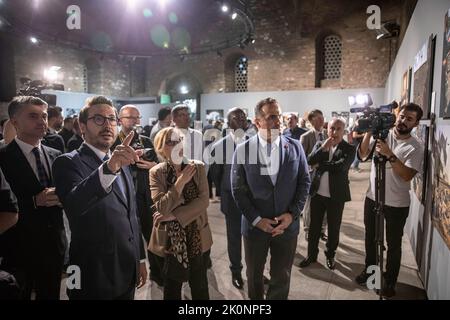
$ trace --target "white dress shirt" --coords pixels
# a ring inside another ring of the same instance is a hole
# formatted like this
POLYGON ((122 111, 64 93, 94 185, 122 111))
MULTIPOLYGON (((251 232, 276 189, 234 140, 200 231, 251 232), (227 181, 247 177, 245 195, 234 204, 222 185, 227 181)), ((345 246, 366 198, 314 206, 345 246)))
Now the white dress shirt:
POLYGON ((35 174, 36 177, 39 181, 39 177, 37 169, 36 160, 36 159, 32 151, 33 149, 37 147, 39 149, 40 159, 46 171, 47 176, 50 180, 51 175, 49 173, 50 171, 49 164, 42 150, 41 144, 40 142, 36 145, 31 145, 21 140, 16 136, 15 139, 16 142, 27 160, 32 169, 35 174))
MULTIPOLYGON (((323 173, 320 180, 320 184, 317 194, 322 195, 320 196, 331 198, 329 186, 329 172, 327 171, 323 173)), ((337 144, 336 146, 332 147, 329 152, 329 157, 328 161, 332 161, 331 160, 337 148, 337 144)))
MULTIPOLYGON (((262 164, 268 166, 265 168, 261 167, 261 174, 269 174, 273 185, 275 185, 277 178, 280 165, 280 154, 281 150, 280 145, 281 138, 278 136, 276 140, 271 143, 271 153, 269 158, 267 155, 267 148, 268 144, 266 140, 258 133, 259 149, 258 147, 259 158, 262 164)), ((258 216, 252 223, 253 226, 256 226, 263 217, 258 216)))

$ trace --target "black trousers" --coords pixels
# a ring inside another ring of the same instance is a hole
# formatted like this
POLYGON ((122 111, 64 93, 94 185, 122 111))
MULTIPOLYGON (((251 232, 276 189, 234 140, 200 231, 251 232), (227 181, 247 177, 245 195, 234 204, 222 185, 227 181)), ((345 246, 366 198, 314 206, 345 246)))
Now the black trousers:
POLYGON ((230 262, 230 269, 233 274, 240 275, 242 271, 243 267, 242 262, 242 236, 241 232, 242 214, 240 210, 235 206, 234 201, 230 192, 222 192, 222 201, 230 201, 229 208, 225 214, 224 212, 226 224, 227 242, 227 247, 228 255, 230 262))
POLYGON ((267 300, 287 300, 290 287, 291 270, 297 244, 297 235, 293 236, 284 234, 274 237, 267 233, 263 232, 258 229, 254 229, 249 236, 244 236, 244 241, 245 257, 247 268, 248 290, 249 298, 253 300, 264 300, 264 294, 263 272, 269 250, 271 255, 270 266, 270 282, 266 297, 267 300))
MULTIPOLYGON (((188 280, 191 290, 192 300, 209 300, 208 282, 207 277, 207 272, 203 257, 204 256, 200 256, 190 262, 189 280, 188 280)), ((182 288, 183 282, 171 278, 170 275, 164 276, 164 300, 182 300, 182 288)))
MULTIPOLYGON (((153 216, 150 208, 153 204, 150 197, 143 192, 136 192, 137 206, 140 219, 142 233, 146 241, 147 247, 151 236, 153 224, 153 216)), ((150 274, 150 279, 154 280, 161 283, 163 278, 162 273, 162 268, 164 263, 164 259, 158 256, 147 250, 147 255, 149 264, 150 274)))
MULTIPOLYGON (((409 207, 396 207, 384 206, 385 227, 386 232, 387 252, 386 268, 385 277, 385 281, 389 284, 395 285, 396 284, 400 268, 401 258, 401 247, 404 227, 409 213, 409 207)), ((375 212, 376 202, 366 197, 364 208, 365 242, 366 257, 365 262, 366 268, 372 265, 376 265, 376 234, 375 230, 376 222, 376 216, 375 212)))
POLYGON ((345 203, 344 201, 339 201, 317 194, 311 198, 311 220, 308 238, 308 256, 316 259, 319 251, 318 246, 322 228, 322 224, 325 213, 327 214, 328 234, 328 239, 326 245, 326 250, 325 255, 329 258, 334 258, 339 242, 339 237, 343 211, 345 203))

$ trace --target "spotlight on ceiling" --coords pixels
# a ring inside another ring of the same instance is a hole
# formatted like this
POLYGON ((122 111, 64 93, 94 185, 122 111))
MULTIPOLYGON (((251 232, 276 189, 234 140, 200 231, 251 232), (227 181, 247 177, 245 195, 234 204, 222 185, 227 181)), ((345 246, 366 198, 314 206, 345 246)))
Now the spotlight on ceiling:
POLYGON ((58 71, 62 68, 58 66, 51 66, 51 67, 45 70, 44 71, 44 78, 49 81, 52 82, 56 81, 58 78, 58 71))
POLYGON ((228 5, 224 3, 225 4, 222 4, 221 8, 222 12, 226 13, 227 12, 229 11, 229 7, 228 5))
POLYGON ((232 20, 235 20, 237 17, 237 13, 235 12, 233 12, 231 16, 232 20))
POLYGON ((35 37, 33 36, 32 35, 29 39, 31 43, 36 44, 38 44, 39 40, 35 37))
POLYGON ((183 94, 188 94, 189 92, 189 90, 187 86, 185 85, 181 85, 180 88, 180 93, 183 94))

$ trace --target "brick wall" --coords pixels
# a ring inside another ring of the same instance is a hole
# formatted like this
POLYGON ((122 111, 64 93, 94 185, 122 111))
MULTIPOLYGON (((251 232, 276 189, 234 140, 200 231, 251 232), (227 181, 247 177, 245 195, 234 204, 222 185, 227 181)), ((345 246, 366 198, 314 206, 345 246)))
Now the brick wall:
MULTIPOLYGON (((251 0, 250 5, 254 18, 256 43, 244 49, 236 48, 223 51, 220 56, 215 52, 199 55, 188 56, 182 61, 181 57, 160 56, 144 59, 120 58, 116 56, 94 54, 89 52, 63 47, 53 44, 41 44, 40 48, 19 40, 15 46, 16 82, 24 76, 34 79, 41 79, 44 68, 55 64, 61 67, 59 82, 63 83, 67 90, 82 92, 86 89, 96 93, 123 97, 132 96, 155 96, 175 89, 166 87, 176 77, 187 74, 199 84, 198 93, 233 92, 234 82, 234 62, 242 55, 248 56, 248 91, 274 91, 312 89, 316 87, 316 55, 317 37, 327 32, 339 35, 342 40, 342 62, 341 79, 320 81, 322 88, 339 88, 384 87, 388 72, 399 43, 375 39, 375 33, 366 28, 366 7, 371 4, 380 4, 382 11, 382 20, 396 19, 400 23, 408 22, 415 0, 397 1, 393 0, 377 1, 363 0, 359 1, 347 0, 332 1, 324 0, 282 0, 278 1, 260 0, 251 0), (92 59, 101 67, 93 72, 87 71, 87 85, 84 80, 86 75, 86 62, 92 59)), ((403 34, 406 24, 402 29, 403 34)))

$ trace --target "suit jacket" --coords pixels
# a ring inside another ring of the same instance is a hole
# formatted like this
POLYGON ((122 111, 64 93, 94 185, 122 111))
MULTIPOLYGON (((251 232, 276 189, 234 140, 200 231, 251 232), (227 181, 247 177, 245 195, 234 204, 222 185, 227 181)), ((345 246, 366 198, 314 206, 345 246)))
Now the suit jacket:
MULTIPOLYGON (((137 168, 136 166, 130 166, 136 191, 136 197, 138 214, 144 238, 148 241, 152 229, 153 221, 151 209, 150 209, 153 204, 150 192, 149 170, 137 168)), ((158 162, 157 156, 150 138, 140 135, 138 136, 140 147, 146 148, 146 157, 150 157, 150 161, 158 162)), ((119 136, 111 148, 112 152, 116 147, 122 143, 119 136)))
POLYGON ((54 149, 58 150, 62 153, 66 152, 65 151, 65 146, 63 138, 58 134, 55 133, 55 134, 48 132, 44 137, 42 140, 42 144, 43 144, 54 149))
POLYGON ((307 162, 303 149, 298 140, 281 136, 280 147, 282 153, 281 162, 275 187, 272 183, 270 176, 261 174, 261 164, 258 158, 256 164, 252 164, 250 155, 259 154, 258 149, 259 145, 258 135, 237 146, 233 159, 231 178, 232 193, 237 205, 243 213, 242 230, 243 235, 247 236, 253 232, 263 232, 252 226, 252 222, 259 216, 263 218, 273 218, 287 212, 291 213, 294 218, 290 226, 285 230, 285 234, 291 236, 297 236, 299 232, 299 216, 302 210, 308 194, 310 183, 310 179, 307 162))
MULTIPOLYGON (((308 156, 312 151, 316 143, 315 130, 311 129, 305 133, 301 135, 300 140, 300 141, 302 145, 306 156, 308 156)), ((324 138, 325 140, 327 136, 326 132, 323 132, 324 138)))
MULTIPOLYGON (((186 205, 182 205, 183 197, 177 193, 174 184, 169 188, 167 182, 167 162, 163 162, 154 167, 150 171, 150 185, 152 197, 154 204, 154 211, 164 215, 173 214, 176 218, 183 228, 196 220, 200 233, 202 252, 208 251, 212 245, 212 237, 207 215, 207 208, 209 204, 209 198, 208 183, 204 164, 201 161, 193 160, 196 167, 196 172, 193 177, 194 181, 199 189, 199 197, 193 200, 186 205)), ((165 253, 164 250, 166 247, 167 235, 161 235, 164 231, 159 230, 154 226, 151 236, 149 250, 155 254, 164 257, 165 253)))
POLYGON ((296 126, 292 131, 290 128, 286 128, 283 132, 283 136, 284 135, 291 138, 299 140, 302 135, 307 132, 307 130, 303 128, 296 126))
POLYGON ((348 172, 353 161, 354 161, 356 149, 355 146, 349 144, 343 140, 337 146, 337 148, 334 153, 331 161, 329 161, 329 152, 323 152, 321 148, 324 142, 320 141, 317 142, 308 158, 308 164, 312 165, 319 165, 316 169, 314 182, 311 186, 310 192, 312 196, 316 193, 320 185, 320 177, 324 172, 328 171, 329 175, 329 185, 330 195, 332 199, 346 202, 351 200, 350 190, 349 185, 348 172))
POLYGON ((57 193, 63 204, 71 229, 70 264, 79 266, 81 270, 81 290, 75 289, 69 291, 69 298, 74 299, 112 299, 124 294, 129 290, 131 285, 137 282, 139 260, 145 258, 145 253, 137 216, 135 193, 131 175, 127 167, 122 167, 122 177, 128 191, 128 199, 125 198, 116 182, 112 184, 111 190, 105 191, 100 183, 99 174, 99 168, 102 162, 97 156, 85 143, 79 149, 57 158, 53 165, 53 169, 57 193))
MULTIPOLYGON (((39 181, 18 144, 14 139, 11 143, 5 146, 0 149, 0 165, 5 177, 17 199, 19 210, 19 219, 17 224, 8 231, 14 233, 10 236, 16 240, 15 245, 17 249, 17 262, 22 265, 24 264, 32 264, 35 259, 49 259, 56 263, 62 263, 62 257, 65 250, 66 242, 65 231, 63 221, 63 212, 61 208, 57 206, 49 207, 36 207, 33 197, 40 193, 44 188, 39 181)), ((51 164, 61 152, 42 145, 45 160, 50 171, 50 180, 52 180, 51 164)))
POLYGON ((62 128, 62 129, 58 134, 63 138, 65 146, 67 147, 69 139, 75 134, 73 132, 66 129, 67 128, 62 128))
POLYGON ((83 142, 84 141, 82 137, 77 134, 73 134, 73 136, 68 140, 67 145, 67 151, 70 152, 79 148, 83 142))

